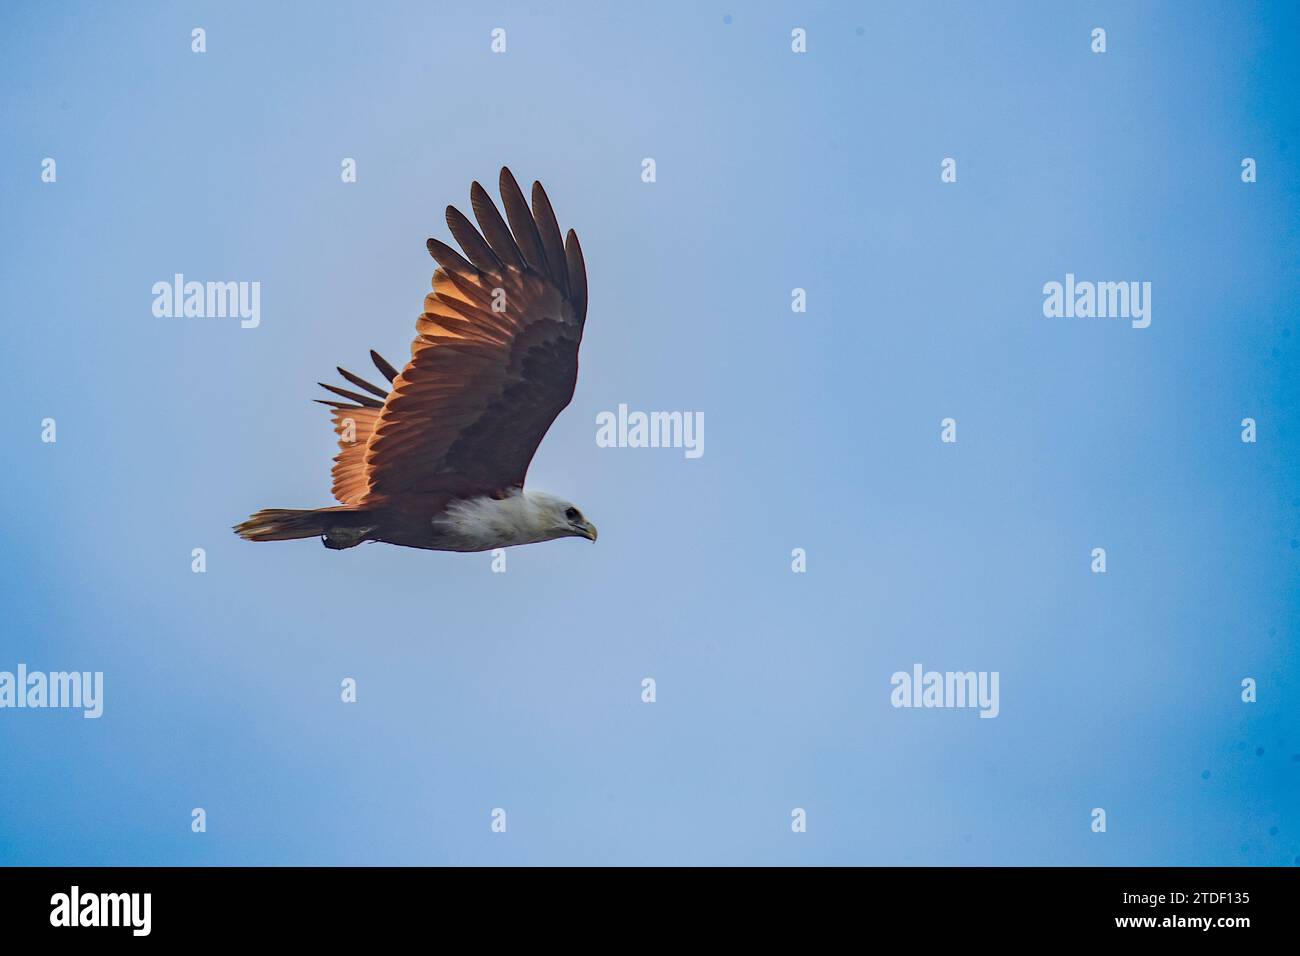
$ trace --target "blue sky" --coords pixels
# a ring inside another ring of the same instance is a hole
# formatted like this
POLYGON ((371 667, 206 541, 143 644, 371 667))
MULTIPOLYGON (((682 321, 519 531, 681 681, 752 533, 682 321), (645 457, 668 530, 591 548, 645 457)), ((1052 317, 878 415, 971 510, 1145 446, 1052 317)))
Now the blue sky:
POLYGON ((584 4, 132 4, 7 4, 0 16, 6 399, 0 669, 104 671, 105 714, 0 709, 0 864, 1293 864, 1300 856, 1300 729, 1297 725, 1300 534, 1297 399, 1297 11, 1292 4, 584 4), (538 451, 528 483, 578 502, 602 535, 511 550, 506 574, 491 573, 490 556, 240 542, 228 527, 258 508, 327 506, 334 439, 315 387, 339 364, 362 372, 368 348, 402 360, 433 268, 423 240, 448 237, 441 210, 505 165, 546 185, 562 225, 582 235, 591 297, 577 393, 538 451), (261 324, 154 317, 150 289, 179 271, 191 279, 261 282, 261 324), (891 674, 924 667, 1000 673, 1001 714, 890 707, 891 674), (618 407, 704 412, 707 453, 597 447, 595 417, 618 407), (1152 283, 1152 324, 1043 317, 1043 284, 1065 278, 1152 283), (1107 548, 1107 574, 1089 572, 1092 548, 1107 548), (342 678, 358 681, 357 703, 339 701, 342 678), (340 182, 342 158, 357 159, 357 183, 340 182), (807 573, 791 573, 791 549, 807 549, 807 573), (957 183, 939 182, 944 157, 957 159, 957 183), (1241 182, 1241 158, 1257 160, 1258 182, 1241 182), (190 52, 192 28, 207 30, 207 53, 190 52), (193 807, 207 810, 207 833, 190 832, 193 807), (938 440, 945 417, 958 421, 957 443, 938 440), (492 28, 507 30, 506 53, 489 51, 492 28), (1244 417, 1257 419, 1258 442, 1239 440, 1244 417), (1258 702, 1240 701, 1244 677, 1258 680, 1258 702), (807 53, 790 51, 792 28, 807 30, 807 53), (807 313, 791 312, 791 289, 807 290, 807 313), (807 810, 807 833, 790 832, 794 807, 807 810), (1107 53, 1088 48, 1096 26, 1107 29, 1107 53), (190 572, 194 547, 206 549, 207 573, 190 572), (1107 810, 1107 833, 1090 831, 1094 807, 1107 810), (53 417, 58 442, 41 443, 41 420, 53 417), (495 807, 507 810, 507 833, 490 832, 495 807), (43 158, 57 160, 57 182, 41 182, 43 158))

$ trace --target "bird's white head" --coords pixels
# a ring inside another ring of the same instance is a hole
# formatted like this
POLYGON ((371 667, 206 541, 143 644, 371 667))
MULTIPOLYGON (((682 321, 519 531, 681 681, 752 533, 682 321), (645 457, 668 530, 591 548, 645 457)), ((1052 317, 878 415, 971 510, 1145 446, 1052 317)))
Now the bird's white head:
POLYGON ((570 536, 580 536, 594 542, 597 538, 597 529, 574 504, 558 497, 544 492, 525 491, 522 496, 528 503, 533 526, 540 532, 546 533, 547 539, 570 536))

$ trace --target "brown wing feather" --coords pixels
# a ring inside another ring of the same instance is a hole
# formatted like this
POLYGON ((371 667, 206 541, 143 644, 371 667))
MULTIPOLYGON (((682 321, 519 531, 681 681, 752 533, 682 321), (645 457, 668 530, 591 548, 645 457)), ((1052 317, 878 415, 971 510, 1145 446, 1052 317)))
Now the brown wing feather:
POLYGON ((335 431, 339 438, 339 452, 334 460, 332 493, 341 504, 352 505, 360 503, 365 497, 368 487, 364 458, 366 448, 379 417, 380 409, 366 407, 337 408, 332 415, 335 431))
POLYGON ((587 309, 587 285, 585 263, 577 235, 571 228, 567 235, 565 247, 571 299, 580 318, 579 322, 584 322, 587 309))
POLYGON ((471 203, 475 218, 484 238, 501 262, 522 269, 525 264, 515 241, 500 213, 483 187, 476 180, 471 186, 471 203))
MULTIPOLYGON (((532 456, 556 416, 571 400, 576 383, 578 351, 586 305, 586 270, 574 235, 567 252, 549 202, 539 183, 533 186, 534 213, 528 214, 508 169, 500 176, 512 235, 485 191, 473 190, 474 214, 488 235, 486 240, 459 211, 448 210, 448 224, 466 256, 433 239, 427 247, 439 264, 417 328, 411 360, 394 381, 364 452, 365 498, 372 500, 438 493, 456 495, 491 494, 522 485, 532 456)), ((348 457, 348 482, 354 482, 354 458, 348 457)))
POLYGON ((503 167, 499 180, 499 188, 512 234, 529 268, 540 275, 547 274, 545 254, 535 220, 517 182, 508 169, 503 167))
POLYGON ((491 274, 500 270, 502 264, 493 250, 464 215, 456 207, 448 206, 446 212, 446 221, 451 232, 463 251, 466 258, 482 273, 491 274))
POLYGON ((558 223, 549 199, 540 182, 534 182, 532 189, 533 214, 546 256, 549 275, 563 293, 568 293, 566 255, 558 223))
POLYGON ((338 366, 336 369, 342 377, 351 383, 380 398, 385 399, 388 391, 372 384, 358 376, 338 366))
MULTIPOLYGON (((339 453, 334 459, 332 491, 337 500, 343 505, 355 505, 365 497, 368 487, 364 458, 366 448, 379 417, 382 403, 368 396, 318 382, 327 390, 342 397, 351 399, 352 403, 321 400, 315 400, 333 409, 331 415, 335 431, 339 438, 339 453)), ((380 398, 386 398, 389 392, 340 367, 336 369, 345 380, 380 398)), ((371 357, 379 371, 391 381, 399 373, 372 349, 371 357)))
POLYGON ((397 369, 380 356, 376 351, 370 350, 370 356, 376 367, 385 377, 391 383, 399 373, 397 369))

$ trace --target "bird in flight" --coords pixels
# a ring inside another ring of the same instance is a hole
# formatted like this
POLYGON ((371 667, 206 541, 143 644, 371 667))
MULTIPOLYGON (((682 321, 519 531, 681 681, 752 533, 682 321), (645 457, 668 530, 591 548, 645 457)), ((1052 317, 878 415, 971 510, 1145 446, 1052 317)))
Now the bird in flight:
POLYGON ((370 540, 430 550, 473 552, 576 536, 596 541, 597 529, 572 502, 523 486, 530 461, 550 426, 574 395, 588 295, 585 265, 577 236, 571 229, 564 240, 542 184, 533 182, 531 210, 514 176, 504 167, 498 181, 506 219, 477 181, 471 187, 471 205, 478 229, 455 207, 446 207, 446 224, 464 254, 431 237, 426 246, 438 264, 417 327, 409 361, 400 372, 372 350, 370 354, 387 387, 378 386, 340 367, 337 372, 360 392, 319 383, 345 402, 317 400, 330 407, 340 449, 332 471, 336 506, 306 510, 264 509, 233 528, 242 538, 257 542, 320 537, 327 549, 346 549, 370 540))

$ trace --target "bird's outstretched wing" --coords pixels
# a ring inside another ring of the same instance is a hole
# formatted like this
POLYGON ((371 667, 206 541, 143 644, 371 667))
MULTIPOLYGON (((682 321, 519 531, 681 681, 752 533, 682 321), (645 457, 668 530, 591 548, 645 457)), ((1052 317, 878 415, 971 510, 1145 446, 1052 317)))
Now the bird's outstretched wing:
POLYGON ((336 495, 341 481, 351 503, 362 504, 411 495, 465 496, 498 493, 522 485, 532 457, 557 414, 570 402, 576 385, 578 350, 587 308, 586 270, 577 237, 571 229, 563 241, 552 207, 540 183, 533 183, 531 211, 510 171, 501 169, 500 189, 509 225, 477 181, 470 193, 478 230, 455 207, 446 208, 447 223, 464 256, 436 239, 428 240, 428 249, 439 265, 418 324, 410 361, 392 383, 360 456, 343 449, 335 463, 336 495))

